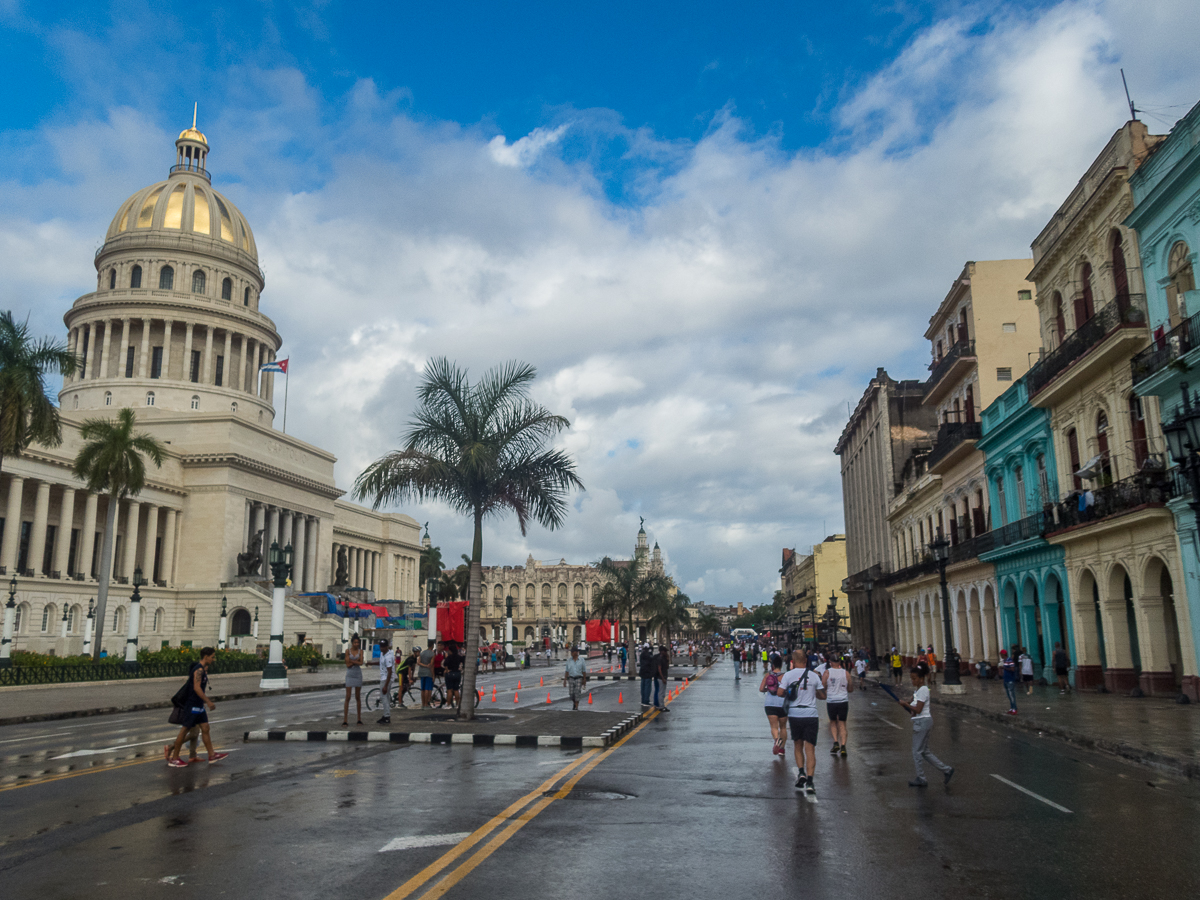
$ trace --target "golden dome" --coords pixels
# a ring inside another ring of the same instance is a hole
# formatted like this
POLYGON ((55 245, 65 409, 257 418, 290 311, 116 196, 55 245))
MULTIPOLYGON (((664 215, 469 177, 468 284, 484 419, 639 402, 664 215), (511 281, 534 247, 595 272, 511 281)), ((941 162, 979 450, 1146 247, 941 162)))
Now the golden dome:
POLYGON ((177 140, 191 140, 200 142, 208 147, 207 137, 193 126, 186 129, 179 134, 177 140))

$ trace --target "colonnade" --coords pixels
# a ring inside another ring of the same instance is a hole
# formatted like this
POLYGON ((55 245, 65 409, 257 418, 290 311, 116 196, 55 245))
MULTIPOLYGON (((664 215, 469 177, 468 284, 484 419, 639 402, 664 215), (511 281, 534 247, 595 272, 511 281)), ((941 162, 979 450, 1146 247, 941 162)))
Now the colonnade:
POLYGON ((339 551, 345 548, 347 559, 349 586, 379 592, 382 586, 381 571, 382 553, 365 548, 334 542, 332 550, 332 572, 336 573, 338 563, 339 551))
POLYGON ((273 379, 269 373, 259 379, 259 366, 275 360, 275 350, 251 335, 197 323, 160 319, 122 317, 98 319, 82 323, 69 330, 68 349, 82 359, 83 365, 75 377, 66 380, 67 384, 106 378, 135 377, 140 379, 157 378, 232 388, 258 397, 269 403, 273 402, 273 379), (184 336, 181 356, 172 373, 172 340, 176 324, 182 326, 184 336), (128 352, 130 346, 135 348, 131 367, 128 352), (193 367, 193 354, 200 352, 198 363, 193 367), (217 356, 222 360, 221 372, 217 372, 217 356), (118 332, 120 341, 114 345, 113 336, 118 332), (156 366, 154 356, 162 354, 156 366))
MULTIPOLYGON (((0 565, 6 575, 19 573, 27 577, 93 579, 100 568, 98 556, 103 545, 103 530, 110 498, 66 484, 14 475, 8 477, 8 489, 0 550, 0 565), (22 518, 27 480, 36 488, 32 520, 22 518), (82 513, 79 508, 79 494, 83 495, 82 513), (56 510, 57 522, 51 521, 56 510)), ((182 510, 131 498, 120 502, 116 523, 118 532, 114 543, 113 577, 127 580, 139 566, 147 579, 170 586, 174 581, 176 537, 182 523, 182 510)))
POLYGON ((293 549, 291 581, 296 591, 307 592, 317 591, 325 586, 318 584, 318 551, 321 523, 319 517, 256 501, 247 501, 246 530, 243 544, 247 549, 257 532, 263 532, 261 551, 263 561, 261 573, 265 577, 270 577, 269 552, 272 542, 278 542, 281 549, 290 543, 293 549))

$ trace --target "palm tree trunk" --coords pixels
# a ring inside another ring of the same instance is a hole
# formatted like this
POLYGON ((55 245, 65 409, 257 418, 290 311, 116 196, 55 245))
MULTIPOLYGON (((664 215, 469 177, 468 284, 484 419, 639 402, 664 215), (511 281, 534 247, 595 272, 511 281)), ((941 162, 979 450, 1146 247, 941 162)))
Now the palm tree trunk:
POLYGON ((481 569, 482 549, 482 511, 476 511, 474 519, 474 535, 468 591, 468 604, 465 640, 466 646, 460 718, 473 721, 477 701, 476 680, 479 643, 479 633, 482 573, 481 569))
POLYGON ((105 530, 101 553, 95 622, 95 633, 93 639, 93 663, 98 663, 100 659, 102 634, 104 628, 106 605, 111 574, 113 549, 118 501, 117 495, 109 493, 105 530))

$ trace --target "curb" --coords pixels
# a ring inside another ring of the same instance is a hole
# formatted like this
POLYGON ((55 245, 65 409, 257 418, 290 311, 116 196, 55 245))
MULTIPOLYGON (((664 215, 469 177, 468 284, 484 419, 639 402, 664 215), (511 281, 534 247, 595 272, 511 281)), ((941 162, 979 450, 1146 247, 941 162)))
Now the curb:
POLYGON ((244 742, 381 742, 397 744, 464 745, 489 747, 498 746, 574 749, 607 747, 641 721, 645 714, 639 713, 629 717, 598 736, 525 735, 436 732, 332 731, 293 731, 271 730, 248 731, 244 733, 244 742))
MULTIPOLYGON (((619 681, 623 680, 634 681, 640 680, 640 676, 632 675, 588 675, 589 680, 603 681, 608 680, 619 681)), ((686 680, 690 681, 695 679, 706 670, 701 669, 696 674, 683 676, 670 676, 665 680, 673 682, 682 682, 686 680)))
MULTIPOLYGON (((170 700, 166 700, 122 706, 107 707, 4 718, 0 718, 0 726, 32 723, 115 714, 172 707, 170 700)), ((341 683, 332 683, 327 685, 313 685, 294 688, 284 691, 273 691, 257 690, 218 695, 214 693, 212 697, 214 702, 256 698, 258 697, 308 693, 326 690, 340 689, 345 686, 341 683)))

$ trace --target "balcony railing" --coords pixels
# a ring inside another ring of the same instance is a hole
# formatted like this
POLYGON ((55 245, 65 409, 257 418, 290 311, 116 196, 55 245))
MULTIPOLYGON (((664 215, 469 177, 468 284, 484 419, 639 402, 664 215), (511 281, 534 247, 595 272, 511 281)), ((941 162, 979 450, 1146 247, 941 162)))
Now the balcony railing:
POLYGON ((1002 526, 993 530, 994 542, 994 549, 1012 545, 1034 538, 1044 536, 1047 530, 1055 528, 1052 515, 1044 512, 1039 512, 1002 526), (1045 524, 1048 520, 1049 526, 1045 524))
POLYGON ((929 366, 931 373, 926 385, 926 391, 932 389, 944 376, 958 359, 975 356, 975 341, 964 339, 956 342, 942 358, 933 362, 929 366))
POLYGON ((1055 507, 1057 523, 1047 527, 1047 534, 1096 521, 1149 504, 1164 504, 1180 491, 1179 483, 1165 472, 1141 473, 1097 489, 1093 492, 1094 504, 1080 509, 1079 492, 1073 492, 1055 507))
POLYGON ((927 467, 931 467, 947 455, 956 447, 968 440, 978 440, 982 437, 980 421, 974 422, 947 422, 942 424, 939 429, 936 441, 926 460, 927 467))
POLYGON ((1032 367, 1025 378, 1030 396, 1036 395, 1068 367, 1083 357, 1106 338, 1110 333, 1123 326, 1145 324, 1145 294, 1117 298, 1063 340, 1059 346, 1032 367))
POLYGON ((1162 370, 1172 362, 1200 346, 1200 312, 1160 337, 1156 337, 1150 346, 1133 357, 1131 364, 1133 384, 1136 385, 1162 370))
POLYGON ((926 553, 921 560, 914 564, 881 576, 879 583, 886 587, 938 572, 938 566, 931 553, 926 553))
POLYGON ((992 530, 961 542, 951 547, 949 553, 949 563, 955 563, 967 561, 995 548, 995 534, 992 530))

